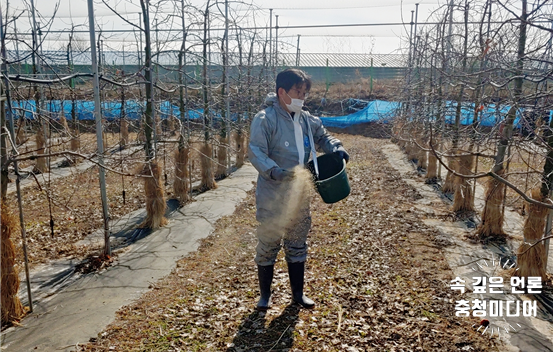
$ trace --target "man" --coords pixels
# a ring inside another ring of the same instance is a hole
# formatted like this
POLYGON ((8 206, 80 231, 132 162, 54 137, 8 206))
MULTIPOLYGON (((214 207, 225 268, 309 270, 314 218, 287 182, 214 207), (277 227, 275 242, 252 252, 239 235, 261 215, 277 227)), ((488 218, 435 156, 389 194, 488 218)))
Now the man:
POLYGON ((331 137, 323 126, 321 120, 302 110, 304 100, 307 96, 311 86, 310 78, 303 71, 295 69, 286 69, 278 74, 276 80, 276 93, 270 93, 265 100, 266 108, 255 116, 251 125, 248 155, 250 160, 259 173, 256 192, 257 219, 260 223, 257 230, 258 241, 255 260, 258 266, 258 273, 261 297, 257 305, 257 310, 264 311, 270 308, 271 286, 276 258, 283 242, 292 291, 293 301, 306 308, 313 308, 315 303, 303 294, 305 262, 307 255, 307 237, 311 224, 311 218, 309 212, 309 199, 304 192, 298 192, 298 178, 315 149, 314 143, 326 153, 336 153, 348 162, 349 156, 338 139, 331 137))

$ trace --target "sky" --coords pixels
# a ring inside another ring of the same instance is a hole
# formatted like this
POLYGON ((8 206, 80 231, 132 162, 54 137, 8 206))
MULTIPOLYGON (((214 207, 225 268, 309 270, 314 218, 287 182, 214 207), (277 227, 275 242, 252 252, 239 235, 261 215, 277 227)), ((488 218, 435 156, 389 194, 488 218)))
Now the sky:
MULTIPOLYGON (((273 27, 276 23, 275 15, 279 15, 279 27, 310 25, 364 24, 394 23, 405 22, 406 26, 373 26, 338 28, 313 28, 309 29, 283 28, 279 31, 279 38, 283 43, 280 50, 295 53, 299 34, 301 53, 372 53, 379 54, 398 53, 402 44, 401 37, 408 35, 411 11, 415 9, 415 3, 419 3, 418 22, 424 22, 433 10, 444 4, 446 0, 317 0, 248 0, 261 9, 256 12, 255 21, 257 26, 269 25, 269 8, 273 8, 273 27)), ((51 26, 52 30, 70 29, 73 24, 84 30, 88 30, 87 0, 34 0, 36 8, 44 18, 49 18, 53 15, 56 3, 60 4, 51 26)), ((95 0, 95 16, 97 26, 105 30, 133 30, 126 24, 102 4, 100 0, 95 0)), ((124 16, 136 22, 140 11, 139 0, 107 0, 124 16)), ((26 9, 25 3, 29 4, 30 0, 0 0, 4 17, 7 1, 9 1, 9 16, 16 16, 26 9)), ((16 21, 17 30, 21 38, 30 32, 29 11, 25 11, 16 21)), ((62 46, 67 34, 61 35, 52 35, 45 41, 44 48, 57 50, 62 46)), ((123 39, 118 35, 106 35, 105 44, 114 49, 121 47, 123 40, 128 43, 134 37, 123 39)), ((229 0, 231 11, 245 8, 244 4, 233 0, 229 0)), ((201 6, 205 2, 200 0, 190 0, 194 4, 201 6)), ((88 40, 88 33, 78 34, 84 40, 88 40)), ((7 31, 13 33, 13 23, 7 31)), ((160 12, 169 11, 168 7, 160 12)), ((254 24, 252 19, 248 26, 254 24)))

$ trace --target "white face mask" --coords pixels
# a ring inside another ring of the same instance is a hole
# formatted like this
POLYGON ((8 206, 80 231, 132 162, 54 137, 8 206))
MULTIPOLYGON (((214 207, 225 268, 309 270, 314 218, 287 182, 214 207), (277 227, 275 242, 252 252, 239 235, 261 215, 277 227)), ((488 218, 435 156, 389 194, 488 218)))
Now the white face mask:
POLYGON ((301 112, 304 102, 304 101, 305 100, 292 98, 286 93, 291 100, 291 104, 285 104, 287 108, 290 112, 299 113, 301 112))

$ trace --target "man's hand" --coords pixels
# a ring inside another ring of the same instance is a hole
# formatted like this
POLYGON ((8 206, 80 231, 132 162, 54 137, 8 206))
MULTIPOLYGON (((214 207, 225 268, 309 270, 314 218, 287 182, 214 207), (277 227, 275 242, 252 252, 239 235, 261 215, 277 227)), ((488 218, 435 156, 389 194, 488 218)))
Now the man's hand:
POLYGON ((273 168, 271 171, 270 175, 271 179, 278 181, 289 181, 293 179, 294 177, 294 171, 290 171, 282 168, 273 168))
POLYGON ((345 160, 347 164, 348 161, 349 163, 349 155, 343 147, 344 146, 340 146, 334 150, 334 154, 335 152, 340 158, 345 160))

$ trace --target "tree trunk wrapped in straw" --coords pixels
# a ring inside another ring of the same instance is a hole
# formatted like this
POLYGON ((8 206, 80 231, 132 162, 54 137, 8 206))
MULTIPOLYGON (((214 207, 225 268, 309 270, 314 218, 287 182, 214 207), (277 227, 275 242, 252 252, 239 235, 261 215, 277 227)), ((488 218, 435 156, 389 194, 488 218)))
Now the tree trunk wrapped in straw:
POLYGON ((37 155, 37 162, 34 168, 34 173, 42 173, 47 172, 47 161, 46 157, 39 156, 45 154, 45 138, 43 129, 41 124, 37 131, 36 137, 37 155))
POLYGON ((25 118, 21 117, 18 120, 17 130, 16 135, 16 143, 17 145, 21 145, 25 143, 26 138, 25 131, 25 127, 26 123, 25 118))
POLYGON ((236 146, 237 155, 236 158, 236 167, 239 168, 243 166, 245 157, 244 148, 244 135, 242 131, 239 131, 239 132, 235 134, 236 146))
MULTIPOLYGON (((502 207, 505 185, 494 178, 490 178, 487 182, 485 196, 486 201, 484 209, 482 213, 482 221, 476 231, 479 235, 481 239, 498 236, 503 237, 506 235, 502 227, 504 219, 502 207)), ((497 173, 501 177, 504 173, 503 169, 497 173)))
POLYGON ((158 141, 159 140, 163 134, 162 127, 162 125, 158 116, 156 116, 155 119, 155 128, 158 141))
POLYGON ((414 143, 411 141, 407 141, 409 142, 406 142, 405 152, 407 155, 407 159, 410 161, 415 159, 416 157, 415 152, 416 154, 414 143))
POLYGON ((121 139, 120 143, 121 145, 121 149, 123 149, 128 145, 129 141, 129 136, 128 123, 127 119, 123 118, 124 119, 121 119, 120 127, 121 133, 121 139))
POLYGON ((70 145, 71 151, 73 151, 78 152, 80 148, 80 134, 77 128, 73 130, 73 135, 71 139, 70 145))
POLYGON ((18 322, 25 314, 25 310, 17 296, 20 283, 18 275, 15 266, 15 248, 11 238, 17 227, 17 222, 15 216, 9 212, 6 206, 2 202, 1 206, 1 259, 1 320, 2 324, 8 324, 18 322))
POLYGON ((201 190, 208 190, 218 188, 214 178, 213 162, 212 157, 212 146, 208 142, 204 142, 204 144, 201 149, 201 157, 200 155, 201 163, 201 190))
POLYGON ((62 130, 60 134, 63 136, 68 136, 70 131, 69 128, 66 117, 62 114, 60 116, 60 123, 62 130))
POLYGON ((140 224, 139 228, 145 228, 156 229, 167 224, 168 220, 164 217, 167 206, 163 186, 161 179, 162 170, 161 169, 156 161, 152 161, 145 164, 142 170, 140 171, 140 175, 149 176, 144 178, 144 186, 146 197, 146 209, 147 215, 144 221, 140 224))
MULTIPOLYGON (((455 176, 455 190, 453 208, 453 212, 474 212, 474 199, 472 183, 469 179, 455 176)), ((459 156, 458 165, 458 172, 467 175, 471 174, 474 166, 474 155, 463 155, 459 156)))
POLYGON ((419 145, 416 146, 418 150, 417 157, 418 162, 417 166, 422 169, 426 169, 428 167, 427 158, 427 151, 420 147, 421 146, 425 146, 425 142, 424 144, 420 139, 418 142, 419 145))
MULTIPOLYGON (((446 178, 442 187, 442 192, 445 193, 451 193, 455 192, 455 177, 452 172, 448 171, 446 177, 446 178)), ((458 161, 456 156, 451 156, 453 157, 448 157, 448 166, 451 170, 456 171, 458 170, 458 161)))
MULTIPOLYGON (((542 281, 546 281, 547 277, 546 264, 546 258, 544 242, 541 242, 530 248, 532 244, 541 239, 544 233, 548 208, 538 205, 528 204, 528 216, 525 221, 523 233, 524 235, 524 241, 518 250, 517 263, 518 270, 513 275, 523 277, 541 277, 542 281)), ((541 189, 537 188, 532 190, 532 198, 541 202, 546 202, 546 197, 542 196, 541 189)))
POLYGON ((227 162, 227 147, 228 141, 229 139, 221 137, 219 139, 219 145, 217 151, 217 161, 218 159, 216 178, 222 178, 226 176, 227 172, 227 168, 226 164, 227 162))
POLYGON ((175 136, 177 131, 176 130, 175 125, 176 127, 175 121, 175 117, 171 115, 168 119, 167 121, 167 125, 168 131, 170 136, 175 136))
POLYGON ((145 143, 146 142, 145 131, 144 121, 142 119, 139 123, 139 127, 137 135, 137 141, 141 143, 145 143))
POLYGON ((243 136, 243 155, 246 156, 248 152, 249 142, 249 137, 247 132, 244 131, 242 132, 243 136))
POLYGON ((173 186, 175 197, 179 202, 182 205, 188 201, 190 196, 189 191, 189 185, 188 181, 189 177, 188 167, 189 155, 189 147, 177 149, 175 153, 175 178, 173 186))
MULTIPOLYGON (((432 150, 428 153, 426 180, 425 182, 429 184, 433 184, 437 182, 438 172, 438 162, 437 158, 432 150)), ((427 144, 427 148, 431 148, 429 144, 427 144)))
POLYGON ((107 133, 105 131, 102 131, 102 138, 103 150, 105 154, 108 148, 107 135, 107 133))

